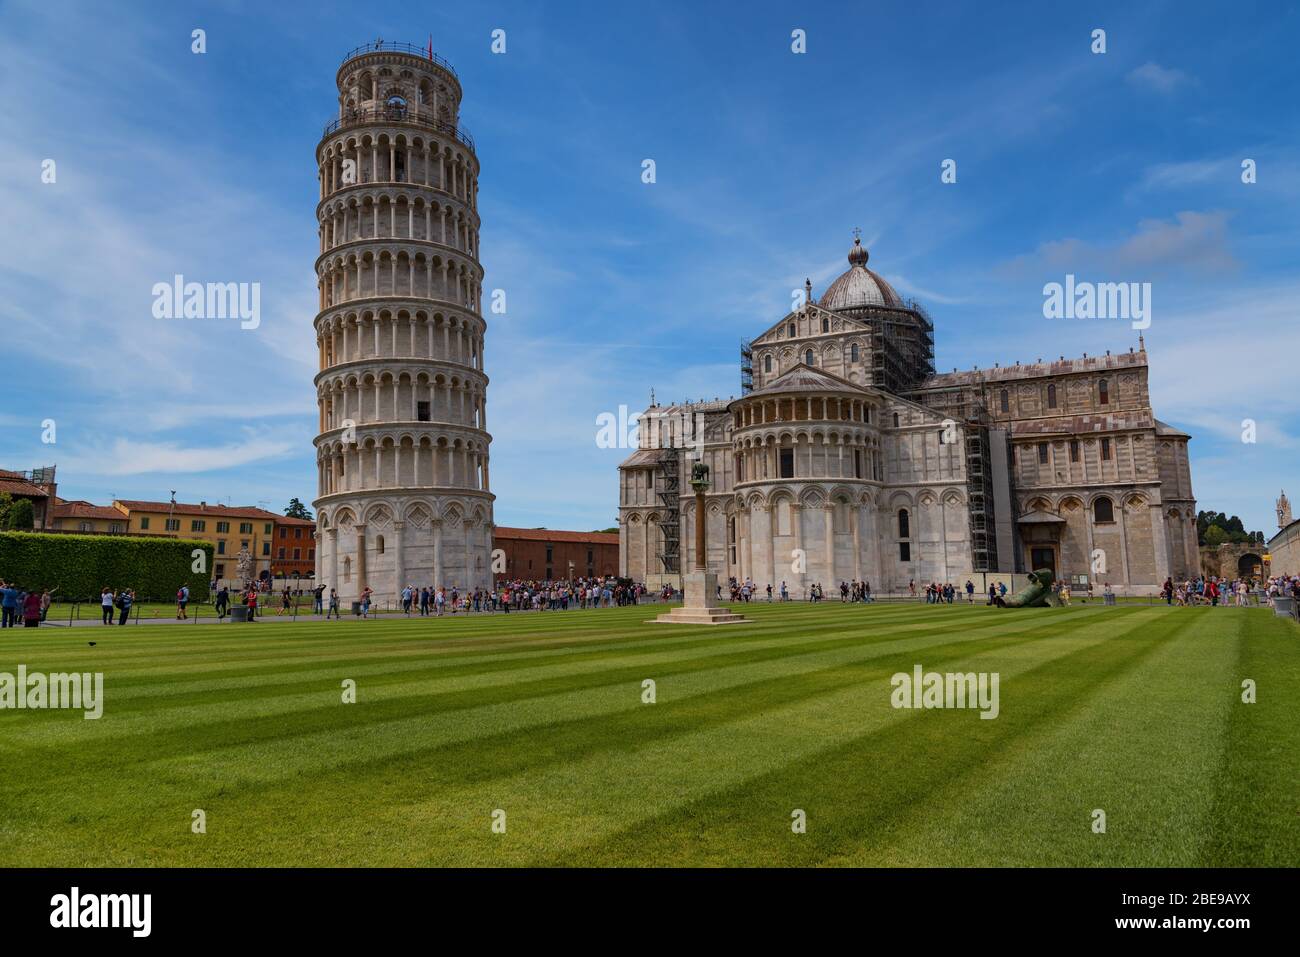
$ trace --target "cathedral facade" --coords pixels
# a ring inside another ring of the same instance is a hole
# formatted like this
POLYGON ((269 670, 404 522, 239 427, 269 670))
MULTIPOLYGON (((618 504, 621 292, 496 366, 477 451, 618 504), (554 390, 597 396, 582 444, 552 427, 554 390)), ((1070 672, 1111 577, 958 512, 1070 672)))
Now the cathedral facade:
POLYGON ((1148 398, 1146 350, 936 375, 933 363, 934 324, 919 303, 905 300, 868 265, 868 251, 856 240, 849 254, 849 268, 816 300, 808 283, 802 304, 743 348, 740 399, 649 407, 640 418, 638 449, 620 465, 620 566, 624 575, 653 584, 679 581, 681 569, 694 566, 695 501, 684 478, 695 460, 708 464, 713 484, 706 503, 708 567, 720 576, 786 587, 796 596, 815 583, 830 591, 849 580, 868 581, 876 593, 906 592, 910 583, 977 581, 1044 568, 1077 585, 1110 583, 1121 593, 1144 593, 1198 568, 1196 517, 1187 447, 1190 436, 1156 419, 1148 398))

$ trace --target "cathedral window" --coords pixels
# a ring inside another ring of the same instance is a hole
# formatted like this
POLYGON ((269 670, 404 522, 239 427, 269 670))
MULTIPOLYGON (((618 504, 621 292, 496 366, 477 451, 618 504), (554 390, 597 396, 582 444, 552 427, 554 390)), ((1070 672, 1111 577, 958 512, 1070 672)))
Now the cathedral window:
POLYGON ((788 323, 788 337, 793 338, 796 334, 796 329, 794 323, 788 323))
POLYGON ((1071 462, 1078 462, 1080 446, 1078 440, 1070 440, 1069 455, 1071 462))
POLYGON ((1101 440, 1101 459, 1107 461, 1111 459, 1111 439, 1104 437, 1101 440))
POLYGON ((910 519, 908 509, 899 509, 897 518, 899 538, 905 539, 910 537, 910 519))
POLYGON ((794 478, 794 450, 790 448, 784 448, 780 450, 780 478, 794 478))
POLYGON ((1094 513, 1094 519, 1096 523, 1111 523, 1115 522, 1113 504, 1110 498, 1102 497, 1096 500, 1093 505, 1094 513))
POLYGON ((821 330, 823 333, 827 333, 830 331, 829 326, 829 320, 827 317, 823 316, 821 320, 821 330))
POLYGON ((900 425, 900 418, 899 413, 895 412, 893 415, 893 426, 897 429, 900 425))
POLYGON ((899 542, 899 558, 900 562, 910 562, 910 542, 899 542))
POLYGON ((1037 455, 1039 465, 1044 465, 1048 464, 1048 444, 1044 442, 1040 442, 1037 446, 1037 455))
POLYGON ((381 535, 376 537, 376 554, 385 554, 385 544, 384 537, 381 535))
POLYGON ((1002 389, 1000 393, 1000 411, 1003 413, 1009 413, 1009 393, 1007 389, 1002 389))
POLYGON ((1108 379, 1100 379, 1098 386, 1098 398, 1099 404, 1109 404, 1109 390, 1108 379))
POLYGON ((772 356, 769 354, 764 356, 764 373, 772 373, 772 356))
POLYGON ((805 364, 808 366, 814 366, 814 352, 810 349, 805 352, 805 364))
POLYGON ((855 343, 850 346, 850 361, 856 364, 859 360, 859 346, 855 343))
POLYGON ((1047 402, 1048 408, 1057 409, 1057 390, 1055 384, 1049 384, 1047 387, 1047 402))

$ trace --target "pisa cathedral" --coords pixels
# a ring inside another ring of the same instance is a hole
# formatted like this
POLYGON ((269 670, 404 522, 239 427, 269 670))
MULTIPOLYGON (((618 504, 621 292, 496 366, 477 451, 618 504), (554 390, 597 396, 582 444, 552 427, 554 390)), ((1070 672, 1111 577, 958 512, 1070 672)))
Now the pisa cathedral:
POLYGON ((1121 593, 1148 593, 1170 576, 1196 575, 1199 565, 1187 435, 1157 419, 1150 404, 1145 346, 1125 353, 935 374, 934 324, 919 303, 904 300, 868 265, 869 253, 856 239, 848 255, 849 267, 816 299, 807 283, 803 305, 742 346, 740 399, 649 407, 641 416, 637 450, 619 466, 620 566, 624 575, 655 585, 680 581, 681 570, 694 567, 695 502, 687 481, 693 461, 703 458, 714 482, 707 498, 708 569, 720 576, 788 586, 795 597, 817 582, 830 592, 843 581, 866 579, 877 593, 906 591, 910 581, 963 583, 1047 568, 1076 584, 1109 582, 1121 593))
POLYGON ((471 136, 458 124, 462 91, 454 69, 439 57, 411 45, 378 42, 348 53, 337 73, 338 117, 326 127, 316 152, 320 190, 318 208, 320 254, 316 262, 319 296, 315 328, 320 370, 315 379, 319 410, 316 580, 352 601, 366 585, 390 600, 410 580, 463 589, 489 585, 493 498, 489 485, 486 391, 477 201, 479 166, 471 136))

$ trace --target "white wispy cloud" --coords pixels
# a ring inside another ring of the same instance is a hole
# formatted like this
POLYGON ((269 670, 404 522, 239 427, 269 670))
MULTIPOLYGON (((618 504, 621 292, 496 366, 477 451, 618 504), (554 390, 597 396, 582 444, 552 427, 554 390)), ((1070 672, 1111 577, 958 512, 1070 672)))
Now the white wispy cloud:
POLYGON ((1038 275, 1045 271, 1077 273, 1090 270, 1111 274, 1132 273, 1126 277, 1133 280, 1154 273, 1177 272, 1199 273, 1228 271, 1236 268, 1238 264, 1229 247, 1227 226, 1232 214, 1224 211, 1181 211, 1172 220, 1148 219, 1141 220, 1132 234, 1116 240, 1098 241, 1069 238, 1042 243, 1033 252, 1019 256, 998 268, 1008 276, 1038 275))
POLYGON ((107 476, 159 475, 218 471, 261 463, 301 451, 298 443, 262 435, 251 435, 239 440, 216 445, 188 446, 178 443, 119 438, 106 445, 85 447, 75 450, 60 462, 61 470, 74 472, 86 480, 107 476))
POLYGON ((1147 62, 1131 71, 1126 78, 1129 83, 1136 87, 1164 95, 1171 94, 1186 86, 1194 84, 1194 79, 1182 70, 1164 67, 1154 62, 1147 62))

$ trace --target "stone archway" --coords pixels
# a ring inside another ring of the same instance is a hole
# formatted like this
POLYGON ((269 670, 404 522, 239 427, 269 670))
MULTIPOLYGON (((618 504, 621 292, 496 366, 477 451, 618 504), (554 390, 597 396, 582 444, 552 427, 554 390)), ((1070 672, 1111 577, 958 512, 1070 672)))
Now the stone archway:
POLYGON ((1225 543, 1217 547, 1203 546, 1199 547, 1201 574, 1230 579, 1241 574, 1258 575, 1263 573, 1254 571, 1254 566, 1262 566, 1262 550, 1260 545, 1248 543, 1225 543))
POLYGON ((1256 576, 1263 575, 1263 563, 1262 556, 1254 552, 1248 552, 1237 558, 1236 569, 1237 575, 1241 577, 1256 576))

